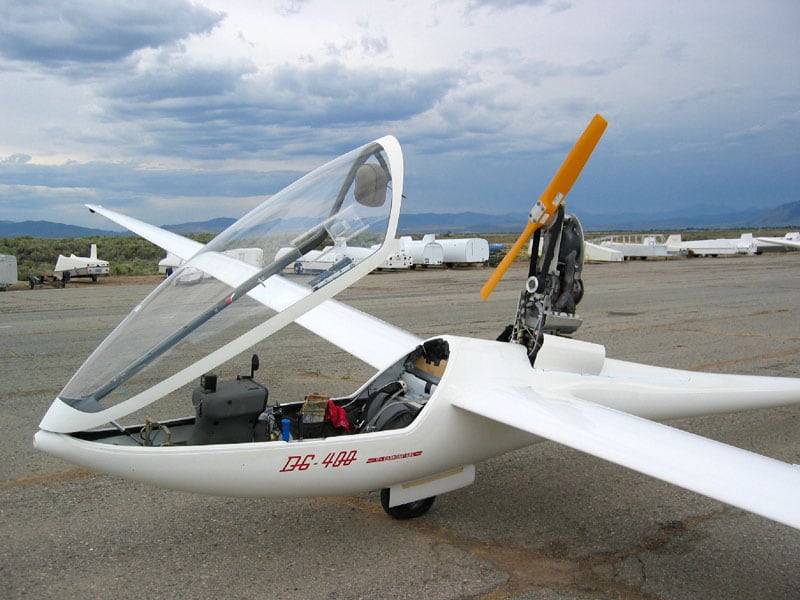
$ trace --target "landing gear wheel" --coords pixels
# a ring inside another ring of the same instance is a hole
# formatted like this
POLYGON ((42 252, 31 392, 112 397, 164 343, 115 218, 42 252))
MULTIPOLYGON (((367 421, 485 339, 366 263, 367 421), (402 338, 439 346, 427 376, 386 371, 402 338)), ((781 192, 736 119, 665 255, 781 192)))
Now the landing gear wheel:
POLYGON ((380 495, 382 507, 386 513, 394 519, 405 520, 419 517, 426 513, 430 509, 434 502, 435 496, 426 498, 416 501, 391 507, 389 505, 390 488, 383 488, 380 495))
POLYGON ((574 289, 575 303, 576 305, 580 302, 583 297, 584 293, 584 287, 583 283, 581 279, 577 279, 575 282, 574 289))

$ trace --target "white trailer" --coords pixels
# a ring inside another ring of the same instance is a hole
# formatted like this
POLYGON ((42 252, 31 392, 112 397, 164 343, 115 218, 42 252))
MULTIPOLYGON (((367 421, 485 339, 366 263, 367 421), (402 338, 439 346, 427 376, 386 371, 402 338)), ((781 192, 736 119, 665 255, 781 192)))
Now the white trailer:
MULTIPOLYGON (((263 250, 260 248, 250 248, 246 247, 229 249, 222 252, 223 254, 245 263, 252 265, 260 269, 263 265, 263 250)), ((200 269, 192 267, 187 267, 181 271, 175 282, 177 284, 192 284, 199 283, 205 280, 206 274, 200 269)), ((166 257, 158 262, 158 268, 160 273, 164 273, 170 276, 179 267, 185 262, 174 254, 168 252, 166 257)))
MULTIPOLYGON (((402 246, 400 240, 394 240, 394 250, 388 256, 378 270, 396 270, 413 268, 414 262, 412 257, 402 246)), ((379 245, 374 245, 370 248, 373 252, 378 249, 379 245)))
POLYGON ((414 240, 409 236, 404 236, 400 238, 400 246, 402 250, 410 256, 414 266, 420 265, 425 267, 430 266, 439 266, 443 264, 444 260, 444 251, 442 246, 436 241, 434 236, 429 234, 424 236, 421 240, 414 240))
POLYGON ((681 250, 689 256, 711 256, 743 254, 750 255, 760 253, 757 242, 753 237, 751 233, 744 233, 738 238, 721 238, 700 240, 684 241, 680 241, 680 235, 677 236, 681 244, 681 250))
POLYGON ((663 236, 657 235, 647 235, 632 234, 628 235, 614 236, 609 238, 593 241, 602 247, 612 249, 622 253, 625 260, 632 259, 663 258, 676 255, 680 250, 680 245, 675 246, 671 241, 669 243, 663 240, 663 236))
POLYGON ((179 257, 171 252, 167 252, 166 258, 161 259, 158 263, 158 269, 159 273, 166 274, 170 274, 176 269, 183 264, 184 261, 179 257))
POLYGON ((612 248, 595 244, 588 242, 584 242, 585 255, 583 259, 587 262, 624 262, 624 257, 622 251, 612 248))
POLYGON ((437 239, 436 241, 442 246, 444 255, 443 262, 448 266, 452 266, 456 264, 474 263, 487 264, 489 259, 489 246, 488 241, 482 238, 454 238, 452 239, 437 239))
POLYGON ((0 254, 0 290, 4 291, 16 283, 18 279, 17 266, 17 260, 15 256, 11 255, 4 255, 0 254))
MULTIPOLYGON (((306 253, 294 263, 293 268, 294 272, 298 274, 306 272, 311 273, 317 273, 326 271, 342 261, 347 260, 355 264, 372 254, 372 250, 368 248, 347 246, 345 238, 337 238, 334 242, 334 246, 326 246, 321 250, 312 250, 306 253)), ((277 256, 282 256, 286 250, 282 249, 277 256)))

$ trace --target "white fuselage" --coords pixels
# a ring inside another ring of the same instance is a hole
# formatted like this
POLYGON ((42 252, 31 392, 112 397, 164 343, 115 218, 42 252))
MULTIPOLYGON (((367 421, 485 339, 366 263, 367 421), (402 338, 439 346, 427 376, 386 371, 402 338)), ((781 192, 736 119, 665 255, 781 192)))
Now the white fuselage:
MULTIPOLYGON (((147 447, 112 444, 83 440, 70 435, 41 431, 36 434, 35 443, 38 448, 89 468, 165 487, 218 495, 296 497, 334 495, 367 491, 440 473, 459 465, 466 465, 503 452, 535 442, 539 439, 526 433, 493 423, 451 406, 447 398, 469 383, 450 374, 463 369, 457 368, 459 349, 453 348, 447 370, 416 420, 403 429, 286 442, 278 441, 196 446, 147 447)), ((496 353, 490 352, 483 362, 500 369, 503 362, 496 353)), ((477 342, 494 348, 508 346, 492 342, 477 342)), ((477 341, 448 338, 472 346, 477 341)), ((523 352, 524 370, 531 371, 523 352)), ((463 357, 471 362, 473 348, 463 357)))
POLYGON ((83 440, 69 434, 39 431, 34 438, 38 448, 89 468, 165 487, 218 495, 293 497, 335 495, 362 492, 427 478, 542 440, 538 437, 458 408, 451 403, 465 393, 485 395, 485 414, 492 414, 492 386, 530 388, 544 392, 555 391, 656 420, 789 403, 799 394, 795 380, 686 372, 605 359, 603 346, 548 336, 537 360, 537 368, 531 368, 523 346, 500 342, 445 336, 451 352, 446 369, 414 422, 402 429, 293 441, 276 441, 190 446, 143 447, 83 440))

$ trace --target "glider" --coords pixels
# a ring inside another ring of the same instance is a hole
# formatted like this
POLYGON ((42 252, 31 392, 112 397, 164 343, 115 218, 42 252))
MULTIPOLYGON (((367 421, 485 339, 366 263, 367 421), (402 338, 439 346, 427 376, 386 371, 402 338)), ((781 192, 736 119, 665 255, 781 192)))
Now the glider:
POLYGON ((765 243, 772 246, 782 246, 787 249, 792 250, 796 250, 800 249, 800 233, 796 232, 788 232, 782 237, 758 237, 757 241, 765 243))
POLYGON ((564 214, 564 200, 606 126, 597 115, 533 209, 525 232, 483 291, 484 299, 530 236, 547 238, 545 256, 532 259, 515 321, 501 342, 443 334, 426 340, 333 299, 334 295, 379 266, 396 247, 396 229, 403 189, 403 157, 398 141, 388 135, 329 162, 265 201, 205 246, 96 204, 89 208, 146 238, 185 261, 132 311, 89 357, 54 400, 33 438, 36 448, 95 470, 168 488, 241 497, 298 497, 349 494, 381 489, 382 506, 393 518, 412 518, 426 513, 437 495, 472 484, 477 462, 539 441, 552 440, 800 529, 800 468, 658 423, 666 419, 800 403, 800 379, 701 373, 642 365, 608 358, 603 346, 547 333, 548 318, 572 314, 583 290, 579 275, 583 257, 569 248, 567 226, 583 235, 576 219, 564 214), (298 399, 277 397, 255 377, 260 361, 282 350, 269 337, 292 320, 377 369, 375 374, 348 397, 330 398, 315 393, 298 399), (320 273, 297 273, 293 265, 305 255, 342 238, 350 246, 372 249, 358 264, 343 258, 320 273), (249 373, 229 380, 216 375, 256 344, 263 359, 253 356, 249 373), (184 416, 152 417, 158 406, 184 407, 184 416), (252 247, 261 251, 261 266, 236 258, 252 247))

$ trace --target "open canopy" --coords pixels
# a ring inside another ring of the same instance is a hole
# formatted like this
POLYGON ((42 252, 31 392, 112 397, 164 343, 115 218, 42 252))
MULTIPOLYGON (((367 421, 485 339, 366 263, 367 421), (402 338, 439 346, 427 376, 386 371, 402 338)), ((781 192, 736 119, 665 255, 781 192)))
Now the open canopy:
POLYGON ((320 167, 259 205, 206 245, 145 298, 99 346, 68 383, 41 424, 54 430, 73 431, 100 425, 141 408, 250 347, 377 267, 391 249, 387 243, 394 239, 402 192, 402 153, 394 137, 385 137, 352 151, 320 167), (339 240, 370 251, 358 264, 345 258, 321 272, 295 268, 301 256, 339 240))

